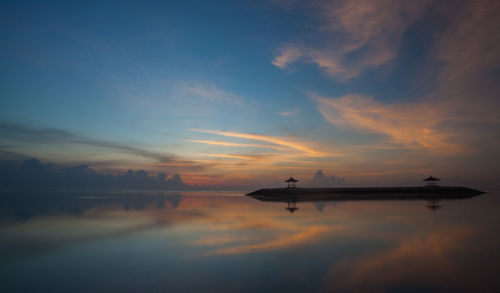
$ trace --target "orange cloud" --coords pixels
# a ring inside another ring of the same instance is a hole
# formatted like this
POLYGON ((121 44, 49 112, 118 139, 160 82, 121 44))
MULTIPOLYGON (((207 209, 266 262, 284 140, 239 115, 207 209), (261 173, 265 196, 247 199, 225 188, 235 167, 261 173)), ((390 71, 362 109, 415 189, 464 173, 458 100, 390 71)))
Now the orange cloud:
POLYGON ((293 46, 285 46, 280 49, 280 54, 277 56, 275 58, 272 62, 272 64, 280 68, 285 69, 290 63, 294 62, 305 54, 304 53, 301 49, 293 46))
POLYGON ((266 142, 281 146, 298 151, 300 151, 303 155, 320 157, 325 156, 332 156, 332 154, 327 154, 323 152, 314 149, 304 143, 294 140, 285 138, 266 135, 256 134, 241 133, 229 131, 210 130, 196 129, 192 130, 199 132, 219 135, 223 136, 253 140, 266 142))
POLYGON ((333 99, 329 98, 323 98, 313 94, 312 97, 317 103, 317 108, 327 121, 337 126, 349 128, 362 132, 381 134, 386 135, 391 138, 392 142, 404 145, 407 147, 418 147, 445 152, 456 152, 461 150, 460 146, 448 142, 450 134, 444 132, 439 130, 438 125, 446 118, 441 111, 430 105, 422 102, 406 103, 399 103, 387 105, 376 101, 369 97, 365 96, 351 94, 338 98, 333 99))
POLYGON ((224 154, 206 154, 203 156, 214 157, 227 158, 234 159, 253 160, 268 160, 273 156, 271 155, 242 155, 224 154))
POLYGON ((336 38, 335 43, 326 41, 322 44, 313 46, 307 46, 287 44, 282 47, 272 62, 275 66, 284 69, 290 64, 300 59, 317 65, 324 71, 331 76, 341 80, 346 81, 359 75, 366 69, 379 67, 392 61, 396 55, 402 35, 409 26, 420 16, 429 1, 371 0, 344 1, 330 1, 319 5, 318 14, 324 25, 317 30, 326 33, 326 40, 330 34, 336 38), (352 54, 348 64, 345 59, 348 54, 352 54), (351 58, 354 52, 358 58, 351 58))
POLYGON ((193 242, 194 245, 201 246, 214 246, 230 244, 232 243, 239 242, 246 240, 249 240, 249 238, 247 239, 240 237, 231 237, 211 236, 208 236, 201 238, 193 242))
POLYGON ((206 144, 213 145, 225 146, 232 147, 249 147, 264 148, 268 148, 278 150, 284 150, 284 148, 279 147, 271 145, 256 144, 252 144, 234 143, 221 141, 205 140, 199 140, 193 139, 188 141, 193 142, 206 144))

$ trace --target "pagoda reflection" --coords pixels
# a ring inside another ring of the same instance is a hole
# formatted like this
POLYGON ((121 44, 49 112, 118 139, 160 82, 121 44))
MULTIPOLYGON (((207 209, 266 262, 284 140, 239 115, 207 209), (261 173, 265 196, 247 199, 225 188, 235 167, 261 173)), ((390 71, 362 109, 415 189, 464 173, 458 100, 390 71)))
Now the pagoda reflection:
POLYGON ((426 206, 428 208, 431 210, 435 211, 443 207, 442 205, 439 205, 439 200, 437 199, 429 199, 426 206))
POLYGON ((298 208, 296 206, 296 201, 292 200, 291 201, 287 201, 287 207, 285 209, 289 211, 289 212, 293 214, 297 209, 298 211, 298 208))

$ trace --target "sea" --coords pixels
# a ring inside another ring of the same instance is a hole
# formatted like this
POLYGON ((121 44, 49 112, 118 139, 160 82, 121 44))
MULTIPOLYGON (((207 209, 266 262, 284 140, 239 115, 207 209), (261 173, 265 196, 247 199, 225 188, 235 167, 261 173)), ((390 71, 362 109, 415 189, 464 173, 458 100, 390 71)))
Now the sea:
POLYGON ((264 202, 245 196, 245 192, 148 192, 130 191, 112 192, 0 191, 0 292, 500 292, 500 190, 491 189, 482 195, 468 199, 432 201, 419 200, 407 201, 400 200, 296 202, 264 202))

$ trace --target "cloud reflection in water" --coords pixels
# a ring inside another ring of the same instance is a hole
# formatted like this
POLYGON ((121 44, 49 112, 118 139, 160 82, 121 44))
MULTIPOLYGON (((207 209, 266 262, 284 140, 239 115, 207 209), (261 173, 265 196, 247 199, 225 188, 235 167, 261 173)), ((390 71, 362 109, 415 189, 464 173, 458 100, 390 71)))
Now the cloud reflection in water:
POLYGON ((218 291, 232 291, 242 286, 244 292, 271 291, 280 288, 293 292, 308 291, 344 291, 348 292, 401 290, 416 288, 428 291, 453 290, 459 288, 487 290, 495 289, 500 255, 496 249, 500 244, 500 240, 493 223, 498 223, 498 199, 488 195, 466 201, 444 201, 446 208, 435 212, 428 210, 423 201, 344 202, 340 205, 309 203, 301 202, 299 210, 292 215, 284 209, 286 203, 264 203, 246 197, 213 193, 181 193, 175 194, 84 194, 68 197, 58 194, 53 202, 38 206, 40 210, 28 209, 20 213, 19 200, 13 205, 1 204, 0 247, 2 282, 10 289, 20 289, 21 280, 31 279, 30 288, 54 289, 53 285, 26 276, 25 272, 50 280, 57 271, 68 284, 56 283, 60 288, 81 290, 88 281, 100 279, 96 286, 119 290, 159 288, 172 291, 212 289, 218 291), (112 281, 122 280, 119 285, 112 281))

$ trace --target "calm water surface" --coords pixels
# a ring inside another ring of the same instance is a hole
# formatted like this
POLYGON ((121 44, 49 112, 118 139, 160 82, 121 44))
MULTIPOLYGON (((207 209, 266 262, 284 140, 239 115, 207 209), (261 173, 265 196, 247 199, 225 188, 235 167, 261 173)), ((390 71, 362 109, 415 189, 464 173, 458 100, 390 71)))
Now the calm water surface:
POLYGON ((500 192, 492 192, 472 199, 440 201, 438 209, 428 209, 426 201, 364 201, 297 203, 298 209, 292 214, 286 209, 287 203, 265 203, 233 193, 58 193, 54 192, 0 193, 0 291, 75 292, 143 291, 164 292, 364 292, 372 291, 395 292, 498 292, 500 286, 500 192))

